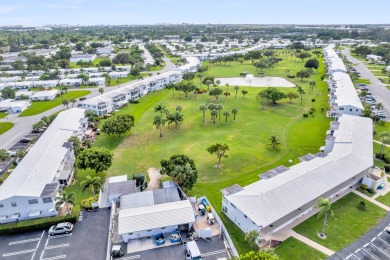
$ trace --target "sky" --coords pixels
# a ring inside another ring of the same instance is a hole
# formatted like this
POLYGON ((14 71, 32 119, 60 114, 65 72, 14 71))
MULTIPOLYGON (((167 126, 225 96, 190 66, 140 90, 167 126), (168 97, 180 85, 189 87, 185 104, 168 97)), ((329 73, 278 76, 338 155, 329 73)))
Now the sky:
POLYGON ((126 24, 188 23, 204 24, 208 23, 233 24, 377 24, 390 23, 390 0, 260 0, 62 0, 0 0, 0 25, 11 25, 40 26, 49 24, 92 25, 109 24, 113 25, 126 24))

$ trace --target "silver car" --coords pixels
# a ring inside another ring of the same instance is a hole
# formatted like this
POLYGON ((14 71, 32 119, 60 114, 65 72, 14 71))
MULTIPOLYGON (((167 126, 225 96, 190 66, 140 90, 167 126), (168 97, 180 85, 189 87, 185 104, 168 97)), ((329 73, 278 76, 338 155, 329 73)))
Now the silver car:
POLYGON ((50 227, 49 231, 49 235, 51 236, 59 234, 66 234, 72 232, 73 228, 73 224, 72 224, 69 222, 63 222, 65 223, 60 223, 51 227, 50 227))

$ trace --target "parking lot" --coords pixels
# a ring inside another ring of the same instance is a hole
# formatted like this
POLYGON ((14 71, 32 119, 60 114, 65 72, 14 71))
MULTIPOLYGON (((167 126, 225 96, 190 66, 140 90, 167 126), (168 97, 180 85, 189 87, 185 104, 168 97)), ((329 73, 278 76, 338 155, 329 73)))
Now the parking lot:
MULTIPOLYGON (((165 246, 153 249, 137 252, 138 253, 126 254, 125 256, 118 258, 114 258, 120 260, 127 260, 136 259, 143 260, 156 259, 173 260, 177 260, 186 259, 186 247, 180 243, 179 245, 165 246)), ((200 252, 204 260, 230 259, 229 255, 224 242, 223 237, 215 236, 211 238, 210 242, 202 239, 199 239, 196 241, 200 252)), ((126 244, 122 243, 122 248, 126 248, 126 244)))
POLYGON ((41 231, 11 236, 1 237, 0 241, 0 259, 19 260, 45 260, 68 259, 106 259, 106 252, 108 231, 109 219, 109 210, 104 209, 94 212, 83 212, 82 221, 77 222, 74 226, 73 233, 53 236, 48 236, 48 230, 41 231))

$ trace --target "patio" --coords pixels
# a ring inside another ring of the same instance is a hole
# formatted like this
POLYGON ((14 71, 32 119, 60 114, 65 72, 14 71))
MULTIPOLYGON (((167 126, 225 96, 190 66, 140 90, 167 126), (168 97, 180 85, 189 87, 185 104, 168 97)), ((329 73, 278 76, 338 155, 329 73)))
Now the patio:
POLYGON ((177 245, 181 243, 181 242, 172 243, 169 238, 169 234, 165 234, 166 238, 166 242, 162 245, 158 246, 153 242, 153 238, 147 238, 130 240, 127 244, 127 254, 153 249, 162 248, 177 245))

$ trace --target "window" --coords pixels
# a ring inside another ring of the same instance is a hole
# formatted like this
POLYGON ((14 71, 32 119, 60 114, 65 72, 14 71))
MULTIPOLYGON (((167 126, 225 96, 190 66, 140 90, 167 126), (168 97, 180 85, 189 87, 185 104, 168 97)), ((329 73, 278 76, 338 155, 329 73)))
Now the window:
POLYGON ((233 208, 237 209, 235 205, 233 204, 231 204, 233 208))
POLYGON ((0 208, 4 207, 4 205, 2 204, 0 204, 0 208))
POLYGON ((247 217, 244 213, 244 217, 247 218, 247 217))
POLYGON ((129 235, 133 235, 133 233, 129 233, 129 235))
POLYGON ((44 197, 42 198, 43 202, 44 203, 49 203, 53 201, 51 197, 44 197))
POLYGON ((352 109, 350 109, 350 112, 352 112, 352 109))
POLYGON ((153 230, 147 230, 147 232, 151 232, 153 230))
POLYGON ((341 111, 345 109, 342 107, 338 109, 341 111))
POLYGON ((37 204, 38 202, 38 200, 36 199, 35 199, 28 200, 28 203, 31 204, 37 204))
POLYGON ((15 202, 11 202, 11 206, 14 207, 18 206, 17 205, 17 203, 15 202))
POLYGON ((165 229, 167 227, 163 227, 160 229, 165 229))

